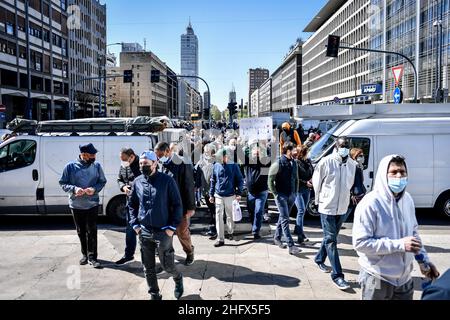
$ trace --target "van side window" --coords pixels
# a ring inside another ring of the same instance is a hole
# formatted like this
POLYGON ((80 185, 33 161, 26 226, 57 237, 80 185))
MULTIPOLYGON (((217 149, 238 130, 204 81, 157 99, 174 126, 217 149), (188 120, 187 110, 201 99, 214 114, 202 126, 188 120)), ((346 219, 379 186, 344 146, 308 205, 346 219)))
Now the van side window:
POLYGON ((34 163, 36 155, 36 142, 32 140, 20 140, 11 143, 5 146, 0 149, 0 171, 8 171, 26 167, 31 165, 34 163))
POLYGON ((364 167, 367 168, 369 162, 370 152, 370 139, 368 138, 362 138, 352 137, 351 136, 350 141, 351 148, 358 148, 363 150, 365 156, 365 160, 364 167))

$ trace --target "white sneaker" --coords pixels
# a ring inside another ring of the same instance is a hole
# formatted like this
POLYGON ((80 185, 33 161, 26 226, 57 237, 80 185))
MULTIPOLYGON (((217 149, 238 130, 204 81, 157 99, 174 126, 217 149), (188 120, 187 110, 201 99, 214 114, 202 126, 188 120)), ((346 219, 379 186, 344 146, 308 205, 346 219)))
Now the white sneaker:
POLYGON ((296 255, 300 253, 301 253, 301 249, 297 248, 299 247, 293 246, 291 247, 289 247, 289 254, 292 255, 296 255))

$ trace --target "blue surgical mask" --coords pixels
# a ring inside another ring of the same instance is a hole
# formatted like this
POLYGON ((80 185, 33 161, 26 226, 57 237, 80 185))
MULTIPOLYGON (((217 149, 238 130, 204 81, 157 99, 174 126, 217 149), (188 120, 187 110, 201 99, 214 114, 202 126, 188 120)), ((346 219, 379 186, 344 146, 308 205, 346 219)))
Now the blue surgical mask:
POLYGON ((351 149, 345 148, 339 148, 338 151, 339 156, 343 158, 345 158, 349 156, 350 150, 351 149))
POLYGON ((388 178, 388 185, 392 192, 397 194, 403 192, 408 184, 408 178, 406 177, 404 178, 388 178))

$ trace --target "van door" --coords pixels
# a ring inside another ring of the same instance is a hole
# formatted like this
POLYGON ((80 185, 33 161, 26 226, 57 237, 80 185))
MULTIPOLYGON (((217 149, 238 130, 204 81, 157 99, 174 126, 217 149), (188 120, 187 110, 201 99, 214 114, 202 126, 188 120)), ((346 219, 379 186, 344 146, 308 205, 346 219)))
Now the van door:
POLYGON ((368 193, 372 190, 374 182, 375 173, 374 172, 374 139, 370 135, 366 137, 349 137, 351 144, 351 148, 358 148, 363 150, 365 158, 364 171, 363 170, 364 176, 364 184, 368 193))
POLYGON ((0 150, 0 214, 38 214, 37 202, 43 199, 39 187, 42 175, 39 158, 40 154, 38 146, 39 141, 39 137, 28 136, 11 139, 9 143, 3 144, 0 150))

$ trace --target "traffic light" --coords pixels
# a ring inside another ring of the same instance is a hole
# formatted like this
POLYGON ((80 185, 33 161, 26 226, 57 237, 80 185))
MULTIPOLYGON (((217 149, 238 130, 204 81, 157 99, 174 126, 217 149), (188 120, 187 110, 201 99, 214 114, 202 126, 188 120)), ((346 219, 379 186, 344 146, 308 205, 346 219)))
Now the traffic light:
POLYGON ((160 81, 160 70, 153 69, 152 71, 151 69, 151 83, 159 83, 160 81))
POLYGON ((340 36, 333 35, 329 35, 328 40, 326 56, 335 58, 339 56, 338 55, 340 44, 340 36))
POLYGON ((131 70, 124 70, 123 75, 123 82, 126 83, 131 83, 133 80, 133 71, 131 70))
POLYGON ((238 106, 236 102, 230 102, 228 106, 228 110, 229 110, 231 116, 233 116, 233 115, 238 113, 238 106))
POLYGON ((204 110, 203 108, 203 119, 208 120, 210 116, 210 110, 209 108, 205 108, 204 110))

